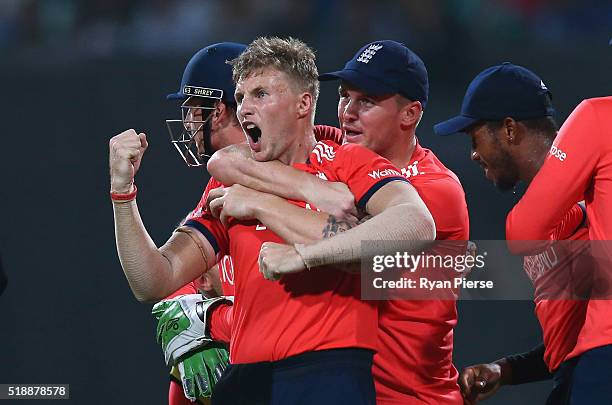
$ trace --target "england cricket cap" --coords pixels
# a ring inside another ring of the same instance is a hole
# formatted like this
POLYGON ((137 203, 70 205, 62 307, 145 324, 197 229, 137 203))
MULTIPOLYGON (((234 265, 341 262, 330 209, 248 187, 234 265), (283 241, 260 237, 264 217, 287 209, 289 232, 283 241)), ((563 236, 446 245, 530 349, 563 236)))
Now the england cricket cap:
POLYGON ((342 70, 323 74, 319 76, 319 81, 342 80, 356 87, 373 96, 397 93, 413 101, 420 101, 424 109, 427 102, 429 88, 427 71, 423 62, 418 56, 403 44, 390 40, 383 40, 370 43, 361 48, 352 59, 347 62, 342 70))
POLYGON ((439 135, 448 135, 464 131, 473 124, 483 121, 497 121, 509 117, 519 120, 538 118, 554 115, 555 111, 552 105, 552 95, 540 77, 526 68, 508 62, 485 69, 477 75, 469 85, 463 100, 460 115, 434 125, 434 132, 439 135))
POLYGON ((207 97, 215 99, 219 99, 225 102, 234 103, 234 96, 235 86, 232 79, 232 67, 226 62, 236 58, 246 49, 246 45, 237 43, 227 42, 223 42, 210 45, 200 50, 191 58, 186 67, 182 78, 180 87, 178 92, 167 95, 167 100, 183 100, 191 96, 207 97))

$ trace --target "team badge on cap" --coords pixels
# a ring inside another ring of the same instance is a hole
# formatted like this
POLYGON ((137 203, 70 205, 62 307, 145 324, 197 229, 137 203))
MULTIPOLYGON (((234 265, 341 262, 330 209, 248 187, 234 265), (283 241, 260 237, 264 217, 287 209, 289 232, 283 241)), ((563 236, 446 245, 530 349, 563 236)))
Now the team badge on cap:
POLYGON ((383 45, 379 44, 372 44, 365 50, 362 53, 357 59, 358 62, 366 63, 367 64, 372 58, 376 53, 379 50, 383 48, 383 45))

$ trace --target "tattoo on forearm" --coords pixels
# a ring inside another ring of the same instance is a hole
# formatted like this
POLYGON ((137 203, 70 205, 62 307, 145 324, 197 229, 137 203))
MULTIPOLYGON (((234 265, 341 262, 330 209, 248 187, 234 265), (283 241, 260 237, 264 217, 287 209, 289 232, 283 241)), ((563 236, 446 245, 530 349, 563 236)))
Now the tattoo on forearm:
POLYGON ((372 217, 370 215, 364 216, 361 220, 357 221, 351 221, 337 218, 331 215, 330 215, 324 228, 322 232, 324 238, 328 238, 332 237, 337 234, 343 232, 356 226, 366 221, 372 217))

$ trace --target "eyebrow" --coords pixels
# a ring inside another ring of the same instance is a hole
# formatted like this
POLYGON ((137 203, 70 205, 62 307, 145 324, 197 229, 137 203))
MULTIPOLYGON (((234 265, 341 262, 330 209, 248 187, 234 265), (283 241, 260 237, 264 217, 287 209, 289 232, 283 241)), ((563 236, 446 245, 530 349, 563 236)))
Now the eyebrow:
POLYGON ((264 86, 259 85, 259 86, 256 87, 249 91, 249 93, 254 94, 262 90, 265 90, 264 86))

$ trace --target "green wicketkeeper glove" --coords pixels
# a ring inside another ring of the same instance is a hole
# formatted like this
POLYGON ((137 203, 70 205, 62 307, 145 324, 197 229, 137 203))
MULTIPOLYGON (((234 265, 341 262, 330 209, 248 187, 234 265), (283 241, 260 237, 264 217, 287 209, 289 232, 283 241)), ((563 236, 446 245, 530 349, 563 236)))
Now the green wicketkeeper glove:
POLYGON ((229 363, 229 356, 227 350, 221 347, 207 347, 188 354, 179 360, 177 367, 184 392, 186 397, 193 401, 199 397, 209 398, 212 394, 213 389, 227 367, 229 363))
POLYGON ((168 365, 177 365, 184 391, 186 396, 193 401, 200 396, 210 396, 214 386, 229 362, 227 351, 219 345, 212 343, 211 337, 207 335, 205 321, 207 317, 207 312, 222 303, 232 303, 231 298, 219 297, 208 299, 199 294, 177 296, 173 299, 160 302, 153 307, 152 313, 158 321, 157 332, 157 340, 161 345, 164 352, 165 360, 168 365))
POLYGON ((205 321, 207 317, 207 312, 221 303, 232 303, 226 297, 219 297, 208 299, 199 294, 189 294, 175 297, 175 298, 157 303, 152 309, 152 313, 158 321, 157 332, 157 340, 161 345, 164 352, 166 364, 170 366, 175 365, 180 357, 191 351, 204 346, 213 340, 207 334, 205 321))

